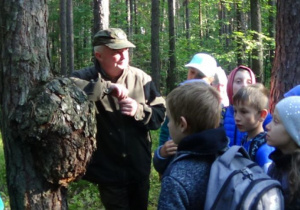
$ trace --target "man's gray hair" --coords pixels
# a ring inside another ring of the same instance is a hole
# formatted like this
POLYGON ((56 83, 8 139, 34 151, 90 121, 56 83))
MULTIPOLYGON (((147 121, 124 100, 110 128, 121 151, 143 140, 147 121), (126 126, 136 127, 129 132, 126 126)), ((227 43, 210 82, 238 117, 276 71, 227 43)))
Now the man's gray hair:
POLYGON ((99 46, 94 46, 94 52, 101 52, 99 53, 103 52, 103 50, 105 46, 106 45, 97 45, 99 46))

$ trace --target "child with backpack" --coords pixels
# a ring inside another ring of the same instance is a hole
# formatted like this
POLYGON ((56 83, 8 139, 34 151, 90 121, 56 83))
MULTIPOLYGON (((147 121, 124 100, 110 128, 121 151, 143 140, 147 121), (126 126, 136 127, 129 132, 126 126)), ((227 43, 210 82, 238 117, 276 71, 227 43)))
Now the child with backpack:
MULTIPOLYGON (((223 83, 220 81, 215 83, 214 81, 221 71, 225 73, 223 69, 217 66, 217 62, 214 57, 206 53, 196 53, 192 58, 189 63, 184 66, 188 68, 187 75, 187 80, 179 84, 182 85, 191 82, 205 82, 209 84, 213 83, 218 89, 218 84, 223 83)), ((159 147, 155 150, 153 160, 153 165, 156 170, 159 174, 161 176, 164 172, 168 165, 172 160, 177 150, 177 144, 174 143, 172 139, 169 135, 169 131, 167 126, 168 122, 168 117, 166 117, 164 122, 161 127, 159 138, 159 147)), ((224 96, 224 91, 222 91, 224 100, 226 99, 225 94, 224 96)), ((223 81, 225 79, 218 79, 223 81)))
MULTIPOLYGON (((228 96, 230 105, 227 107, 223 108, 222 113, 222 121, 221 126, 223 126, 230 141, 229 146, 236 145, 241 145, 241 141, 243 137, 247 133, 239 131, 235 123, 234 117, 233 102, 233 97, 236 92, 241 88, 252 84, 255 84, 256 82, 255 76, 252 70, 245 66, 241 65, 236 68, 230 72, 229 77, 228 75, 227 92, 228 96)), ((270 122, 272 118, 271 115, 268 115, 265 120, 263 124, 264 128, 270 122)))
POLYGON ((273 113, 273 119, 270 124, 267 125, 267 144, 273 146, 277 149, 269 155, 273 162, 269 168, 268 173, 271 177, 279 181, 282 185, 285 203, 285 210, 294 209, 300 209, 300 96, 289 96, 278 102, 273 113))
POLYGON ((228 140, 223 128, 216 128, 219 126, 221 107, 220 95, 216 89, 204 83, 188 83, 174 89, 167 97, 167 114, 169 118, 168 128, 174 143, 178 144, 177 152, 175 157, 169 165, 163 175, 161 185, 161 191, 158 204, 158 209, 204 209, 207 188, 210 172, 210 168, 217 155, 225 150, 228 144, 228 140))
POLYGON ((237 92, 233 97, 233 102, 235 123, 239 131, 248 133, 242 137, 241 145, 242 145, 248 153, 251 159, 264 169, 265 172, 267 172, 268 168, 272 161, 268 157, 270 153, 274 151, 274 147, 269 146, 266 142, 266 133, 263 128, 263 123, 268 114, 268 92, 266 88, 259 83, 240 88, 237 92))

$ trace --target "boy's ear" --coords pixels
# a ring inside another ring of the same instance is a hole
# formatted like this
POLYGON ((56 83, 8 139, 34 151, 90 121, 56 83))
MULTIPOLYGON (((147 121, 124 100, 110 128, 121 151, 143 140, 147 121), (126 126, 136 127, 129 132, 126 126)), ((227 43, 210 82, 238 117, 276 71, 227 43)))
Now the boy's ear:
POLYGON ((181 116, 180 119, 180 128, 182 133, 186 132, 188 129, 188 124, 185 118, 186 117, 181 116))
POLYGON ((260 119, 262 123, 264 121, 268 114, 268 110, 266 109, 264 109, 260 111, 260 119))

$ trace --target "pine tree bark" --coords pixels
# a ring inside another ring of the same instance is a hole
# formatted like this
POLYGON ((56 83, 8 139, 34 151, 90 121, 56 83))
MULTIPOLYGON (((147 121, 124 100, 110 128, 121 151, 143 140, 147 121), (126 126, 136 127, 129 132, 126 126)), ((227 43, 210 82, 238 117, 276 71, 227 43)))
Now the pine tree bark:
POLYGON ((67 0, 67 21, 67 43, 68 67, 68 74, 71 75, 71 74, 74 70, 74 42, 73 25, 73 5, 72 0, 67 0))
POLYGON ((60 33, 61 51, 61 75, 67 76, 67 34, 66 15, 66 0, 60 0, 60 33))
MULTIPOLYGON (((241 12, 242 8, 241 6, 242 2, 239 0, 235 2, 236 10, 236 27, 238 32, 243 33, 244 33, 243 29, 243 25, 242 10, 241 12)), ((244 46, 243 41, 241 37, 238 37, 237 40, 237 65, 245 65, 244 62, 243 58, 244 56, 244 46)))
POLYGON ((160 1, 158 0, 152 0, 151 15, 152 13, 151 24, 151 65, 152 73, 151 75, 154 82, 157 90, 160 90, 160 53, 159 46, 160 48, 159 36, 160 26, 159 28, 160 22, 160 12, 159 7, 160 1))
POLYGON ((169 64, 167 80, 167 91, 170 91, 176 87, 175 82, 176 84, 176 57, 175 52, 176 54, 175 41, 175 32, 174 13, 175 11, 174 0, 168 0, 168 5, 169 33, 169 64))
POLYGON ((262 31, 261 24, 261 17, 260 0, 252 0, 250 1, 251 19, 251 29, 256 32, 253 36, 253 39, 256 43, 256 47, 253 49, 252 54, 252 69, 256 76, 258 82, 264 83, 263 59, 263 46, 261 35, 262 31))
POLYGON ((0 57, 1 63, 0 68, 1 116, 1 130, 3 139, 6 165, 7 186, 9 193, 11 209, 67 209, 66 190, 68 183, 76 179, 84 174, 86 165, 95 147, 95 122, 93 105, 88 102, 85 94, 68 79, 60 79, 50 80, 51 76, 48 54, 47 41, 47 28, 48 10, 46 1, 0 1, 0 21, 1 25, 0 34, 0 57))
POLYGON ((275 53, 274 64, 272 69, 271 84, 271 90, 270 92, 271 96, 270 104, 271 112, 273 112, 275 105, 279 100, 283 98, 283 94, 296 85, 300 84, 300 61, 299 57, 300 51, 300 36, 299 32, 300 24, 300 17, 297 12, 300 11, 300 2, 291 0, 277 0, 277 7, 276 30, 276 48, 275 53))
POLYGON ((93 8, 94 15, 94 19, 93 34, 95 34, 100 30, 106 29, 109 28, 109 0, 94 0, 94 10, 93 8))

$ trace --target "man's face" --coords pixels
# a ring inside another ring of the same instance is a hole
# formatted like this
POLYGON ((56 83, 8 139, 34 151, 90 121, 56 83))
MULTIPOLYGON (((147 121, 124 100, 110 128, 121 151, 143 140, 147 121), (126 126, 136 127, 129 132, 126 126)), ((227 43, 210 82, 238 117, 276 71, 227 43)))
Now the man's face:
POLYGON ((125 68, 129 65, 129 53, 128 48, 118 49, 112 49, 106 46, 104 46, 101 52, 96 52, 95 55, 97 59, 100 63, 102 67, 109 76, 113 78, 119 77, 122 73, 125 68))

